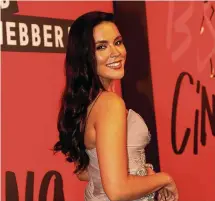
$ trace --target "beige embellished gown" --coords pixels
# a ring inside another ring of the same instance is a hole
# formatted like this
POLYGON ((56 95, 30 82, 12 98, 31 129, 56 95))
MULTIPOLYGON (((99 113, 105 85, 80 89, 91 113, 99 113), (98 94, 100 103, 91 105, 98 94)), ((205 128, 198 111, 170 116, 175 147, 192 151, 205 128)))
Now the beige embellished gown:
MULTIPOLYGON (((146 125, 144 121, 140 115, 133 110, 129 108, 127 119, 127 142, 128 158, 129 166, 128 173, 134 175, 139 175, 143 176, 147 174, 146 168, 145 167, 146 163, 145 158, 145 146, 149 143, 150 139, 150 134, 146 125)), ((87 154, 89 155, 90 161, 88 168, 89 177, 90 179, 87 186, 85 190, 85 201, 110 201, 103 189, 100 174, 97 155, 96 148, 90 150, 86 150, 87 154)), ((154 193, 153 193, 134 201, 154 201, 154 193)))

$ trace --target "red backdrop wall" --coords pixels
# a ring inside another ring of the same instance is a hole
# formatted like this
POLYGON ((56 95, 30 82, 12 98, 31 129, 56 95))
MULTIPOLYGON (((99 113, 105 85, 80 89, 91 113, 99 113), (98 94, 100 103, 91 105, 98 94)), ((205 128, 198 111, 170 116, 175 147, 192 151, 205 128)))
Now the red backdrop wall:
MULTIPOLYGON (((202 35, 200 35, 200 27, 203 15, 203 2, 146 2, 147 14, 149 43, 156 118, 161 169, 173 175, 179 187, 180 201, 214 201, 213 189, 214 191, 215 164, 213 157, 215 153, 214 144, 215 91, 214 78, 210 78, 210 69, 209 58, 212 58, 214 64, 215 25, 213 16, 211 23, 206 19, 204 23, 205 29, 202 35), (190 135, 184 149, 179 153, 185 134, 186 128, 190 128, 190 135), (174 94, 177 87, 179 91, 177 106, 173 104, 175 95, 174 94), (177 80, 181 74, 183 82, 176 86, 177 80), (174 128, 174 110, 177 109, 175 131, 174 128), (204 120, 206 125, 205 130, 207 137, 203 146, 204 136, 204 120), (174 144, 174 135, 177 140, 174 144), (182 72, 185 72, 184 78, 182 72)), ((19 200, 25 200, 27 172, 30 179, 30 172, 34 173, 34 180, 33 193, 29 193, 33 200, 42 200, 39 194, 44 177, 48 173, 59 173, 63 181, 63 192, 65 200, 76 201, 82 201, 86 183, 78 181, 72 173, 73 165, 65 162, 63 155, 53 156, 51 149, 57 138, 56 122, 60 96, 64 82, 63 68, 64 54, 60 53, 16 52, 1 52, 2 60, 2 192, 2 200, 4 200, 8 189, 8 195, 14 193, 14 186, 10 185, 6 190, 7 183, 12 177, 8 176, 6 181, 6 172, 14 173, 17 181, 19 200)), ((80 15, 91 10, 99 10, 112 12, 112 2, 18 2, 19 11, 18 15, 46 17, 60 19, 75 19, 80 15)), ((54 177, 52 177, 48 190, 47 200, 53 200, 54 177)), ((120 86, 117 82, 116 89, 117 93, 121 94, 120 86)), ((206 16, 210 16, 210 10, 206 9, 206 16)))
MULTIPOLYGON (((6 190, 6 172, 10 171, 14 173, 17 181, 19 200, 21 201, 25 200, 27 172, 34 172, 34 182, 33 191, 30 196, 34 195, 32 200, 42 200, 43 196, 39 198, 39 193, 42 181, 47 173, 51 171, 55 171, 61 175, 63 182, 63 192, 66 201, 83 201, 83 197, 85 182, 80 182, 73 174, 73 165, 66 162, 63 156, 60 154, 53 156, 51 149, 56 142, 58 138, 56 123, 60 97, 64 84, 64 53, 49 53, 27 52, 3 52, 1 53, 2 59, 2 185, 2 200, 5 200, 7 189, 8 195, 15 194, 11 181, 7 178, 8 185, 6 190)), ((68 19, 73 20, 83 13, 90 11, 97 10, 109 12, 113 11, 111 1, 101 2, 19 2, 18 3, 19 12, 15 15, 35 16, 62 19, 68 19)), ((51 180, 48 190, 48 195, 47 200, 53 200, 54 194, 54 176, 51 180)), ((120 88, 117 84, 117 90, 120 94, 120 88)), ((31 188, 30 182, 27 188, 31 188)), ((8 198, 8 201, 13 201, 8 198)))
MULTIPOLYGON (((214 193, 215 163, 214 159, 215 151, 214 147, 215 141, 215 78, 210 78, 210 65, 209 58, 213 59, 213 66, 215 66, 215 16, 209 19, 212 13, 212 9, 205 6, 205 12, 204 31, 200 36, 200 28, 202 20, 204 8, 203 2, 190 2, 146 2, 150 53, 150 58, 152 73, 157 129, 161 170, 168 172, 173 175, 178 185, 181 201, 215 201, 214 193), (185 130, 190 127, 190 133, 187 143, 182 147, 182 142, 185 138, 185 130), (177 99, 174 91, 179 90, 179 95, 177 99), (176 85, 181 75, 182 81, 176 85), (199 113, 198 118, 195 118, 195 113, 199 113), (177 104, 174 104, 174 96, 175 98, 177 104), (176 127, 174 127, 174 122, 176 122, 176 127), (206 135, 206 141, 203 139, 206 135), (176 110, 176 115, 173 114, 176 110)), ((210 3, 215 6, 214 2, 210 3)))

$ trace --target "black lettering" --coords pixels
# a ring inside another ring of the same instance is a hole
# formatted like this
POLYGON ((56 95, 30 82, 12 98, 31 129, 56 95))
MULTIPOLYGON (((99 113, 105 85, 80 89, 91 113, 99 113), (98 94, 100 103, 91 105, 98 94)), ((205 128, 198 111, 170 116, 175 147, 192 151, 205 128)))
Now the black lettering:
POLYGON ((8 171, 6 173, 6 201, 19 201, 19 197, 18 188, 16 177, 14 172, 8 171))
POLYGON ((25 199, 27 201, 33 201, 34 199, 33 200, 34 192, 34 172, 27 172, 26 184, 25 199))
POLYGON ((206 126, 206 114, 207 114, 212 132, 213 136, 215 136, 215 95, 212 95, 212 108, 211 110, 210 106, 206 90, 205 86, 202 86, 202 100, 201 117, 201 143, 204 147, 206 144, 207 139, 206 126))
POLYGON ((59 173, 55 171, 51 171, 47 172, 43 179, 40 187, 39 196, 39 201, 47 201, 47 198, 48 188, 52 177, 55 177, 54 182, 54 201, 65 201, 63 189, 63 181, 61 176, 60 173, 59 173))
POLYGON ((188 76, 190 84, 194 85, 193 84, 193 80, 190 74, 186 72, 182 72, 179 76, 177 80, 174 94, 173 101, 172 113, 171 126, 171 139, 173 151, 177 154, 181 154, 183 153, 186 146, 187 145, 191 130, 192 129, 188 128, 186 129, 184 137, 181 145, 179 149, 177 148, 176 135, 176 122, 177 112, 178 100, 180 93, 180 87, 185 76, 188 76))
POLYGON ((196 156, 198 153, 198 132, 199 120, 198 122, 199 118, 199 111, 197 110, 195 111, 195 115, 194 130, 194 143, 193 152, 196 156))

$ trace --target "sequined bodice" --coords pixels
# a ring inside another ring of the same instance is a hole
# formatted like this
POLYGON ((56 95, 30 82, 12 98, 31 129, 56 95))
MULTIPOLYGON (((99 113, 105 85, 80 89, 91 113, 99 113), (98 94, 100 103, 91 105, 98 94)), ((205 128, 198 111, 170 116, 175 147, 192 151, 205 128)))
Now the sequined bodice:
MULTIPOLYGON (((145 146, 149 143, 150 139, 150 134, 146 125, 144 121, 140 115, 134 111, 129 108, 127 119, 127 143, 128 161, 128 165, 129 169, 128 170, 129 174, 136 175, 141 175, 143 176, 147 174, 146 168, 145 153, 145 146)), ((90 180, 85 190, 85 201, 109 201, 109 200, 103 189, 101 180, 99 167, 97 155, 96 148, 90 150, 86 150, 88 155, 89 155, 90 161, 88 168, 88 172, 89 174, 90 180)), ((135 201, 154 201, 154 193, 147 196, 135 201)))

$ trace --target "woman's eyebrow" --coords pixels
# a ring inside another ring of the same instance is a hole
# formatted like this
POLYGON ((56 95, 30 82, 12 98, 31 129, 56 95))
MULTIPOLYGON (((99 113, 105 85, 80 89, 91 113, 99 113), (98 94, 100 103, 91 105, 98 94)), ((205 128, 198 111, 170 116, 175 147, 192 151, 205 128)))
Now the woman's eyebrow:
MULTIPOLYGON (((95 42, 96 44, 101 43, 108 43, 108 41, 106 40, 100 40, 95 42)), ((115 41, 122 38, 122 36, 120 35, 118 36, 113 40, 115 41)))
POLYGON ((96 41, 96 44, 101 43, 108 43, 108 41, 106 40, 99 40, 101 41, 96 41))
POLYGON ((114 41, 119 40, 117 39, 122 39, 122 36, 120 35, 116 37, 114 41))

